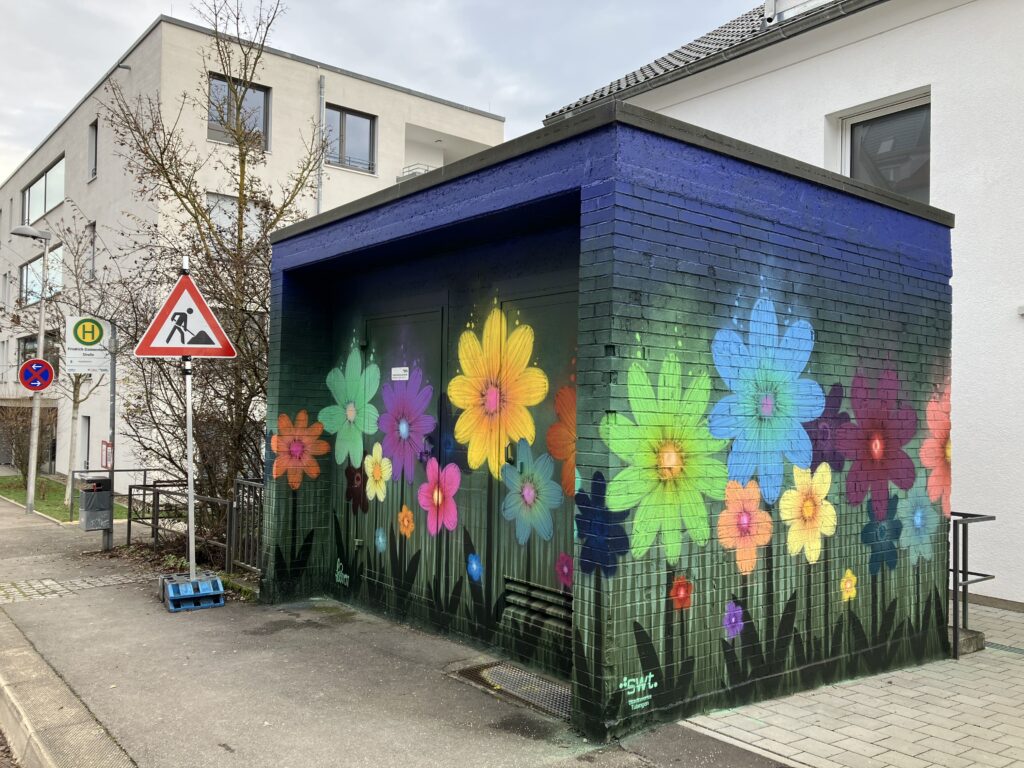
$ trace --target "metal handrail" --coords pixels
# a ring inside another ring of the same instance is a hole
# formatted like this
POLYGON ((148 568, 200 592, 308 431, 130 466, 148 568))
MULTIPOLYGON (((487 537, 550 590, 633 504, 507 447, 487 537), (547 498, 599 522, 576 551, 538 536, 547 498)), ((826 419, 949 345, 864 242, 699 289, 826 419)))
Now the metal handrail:
MULTIPOLYGON (((100 475, 109 475, 111 470, 102 468, 93 470, 87 469, 72 470, 71 479, 74 487, 76 475, 79 477, 87 475, 99 476, 100 475)), ((158 468, 146 467, 141 468, 134 468, 114 469, 113 473, 142 473, 143 479, 143 484, 146 484, 148 479, 148 473, 160 471, 158 468)), ((72 492, 70 509, 69 510, 69 522, 75 522, 77 518, 77 509, 78 495, 72 492)), ((115 487, 111 489, 111 499, 113 504, 119 494, 123 498, 127 497, 127 493, 117 494, 115 487)))
POLYGON ((953 541, 951 555, 953 564, 948 570, 952 577, 951 587, 953 596, 952 628, 953 632, 952 655, 954 659, 959 659, 959 644, 962 617, 962 629, 968 629, 968 590, 970 585, 994 579, 994 575, 969 570, 968 561, 968 526, 974 523, 994 521, 996 516, 973 513, 951 512, 953 541))

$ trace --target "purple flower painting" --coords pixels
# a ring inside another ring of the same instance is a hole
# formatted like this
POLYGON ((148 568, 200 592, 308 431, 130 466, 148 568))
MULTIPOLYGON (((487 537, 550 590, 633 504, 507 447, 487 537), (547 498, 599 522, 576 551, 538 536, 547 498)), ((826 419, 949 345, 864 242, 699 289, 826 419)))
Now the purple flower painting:
POLYGON ((829 465, 833 473, 843 472, 846 457, 839 448, 838 435, 843 426, 850 422, 850 414, 840 411, 844 396, 843 385, 837 382, 832 385, 825 399, 824 409, 820 417, 805 426, 811 440, 813 453, 811 468, 815 468, 824 463, 829 465))
POLYGON ((407 381, 396 381, 384 384, 381 391, 386 411, 379 416, 378 427, 384 434, 382 444, 384 455, 392 461, 398 480, 412 484, 414 480, 414 468, 424 448, 424 438, 436 427, 436 419, 425 412, 429 406, 434 390, 430 385, 422 386, 422 370, 412 367, 407 381))
POLYGON ((725 613, 723 617, 723 628, 725 629, 727 637, 731 640, 738 636, 741 632, 744 624, 742 607, 734 601, 731 601, 727 604, 725 613))

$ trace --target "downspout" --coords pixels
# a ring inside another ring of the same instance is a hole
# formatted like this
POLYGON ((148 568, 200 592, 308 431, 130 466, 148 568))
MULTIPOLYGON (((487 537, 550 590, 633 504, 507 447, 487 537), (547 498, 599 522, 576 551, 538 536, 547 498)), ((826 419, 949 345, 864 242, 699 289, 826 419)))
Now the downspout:
MULTIPOLYGON (((325 76, 320 73, 319 78, 318 111, 318 135, 321 148, 325 140, 325 76)), ((323 177, 324 155, 321 154, 317 170, 316 189, 316 196, 315 213, 318 214, 322 211, 323 191, 323 177)))

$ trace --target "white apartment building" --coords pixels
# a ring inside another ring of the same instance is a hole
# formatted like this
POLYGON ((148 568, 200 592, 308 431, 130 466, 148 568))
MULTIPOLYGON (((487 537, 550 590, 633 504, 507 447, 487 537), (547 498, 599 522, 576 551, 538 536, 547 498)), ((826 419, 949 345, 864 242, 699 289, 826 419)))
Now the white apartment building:
POLYGON ((1016 138, 1024 117, 1019 80, 1024 69, 1024 4, 1017 0, 769 0, 740 17, 548 116, 548 124, 609 99, 622 100, 891 190, 955 213, 957 223, 952 233, 953 267, 952 419, 955 450, 952 508, 957 511, 997 515, 997 522, 976 525, 970 535, 971 569, 995 574, 997 579, 974 588, 982 594, 1024 602, 1024 517, 1015 489, 1024 459, 1024 275, 1019 252, 1024 236, 1024 180, 1016 138))
MULTIPOLYGON (((503 141, 504 118, 286 52, 266 48, 260 78, 249 95, 255 119, 261 120, 269 154, 260 175, 267 181, 284 180, 303 155, 302 137, 309 138, 311 121, 323 117, 328 143, 327 157, 318 176, 316 195, 306 206, 310 215, 376 192, 406 177, 445 165, 503 141)), ((161 94, 166 119, 173 119, 183 93, 193 93, 207 82, 213 100, 224 86, 217 73, 205 71, 201 51, 210 45, 211 30, 161 15, 3 183, 0 190, 0 301, 5 309, 35 314, 42 275, 41 249, 37 242, 9 234, 20 223, 48 231, 77 208, 88 221, 89 231, 118 259, 117 234, 129 215, 158 224, 160 212, 133 199, 133 184, 116 154, 113 136, 103 123, 101 105, 105 85, 115 78, 127 96, 161 94)), ((101 443, 109 434, 109 391, 103 386, 81 406, 75 469, 100 469, 101 443)), ((36 355, 35 334, 0 332, 0 407, 28 407, 30 395, 15 381, 19 363, 36 355)), ((44 407, 58 410, 56 432, 41 443, 41 456, 50 460, 44 470, 66 472, 70 438, 71 402, 53 387, 44 395, 44 407)), ((200 148, 218 140, 218 125, 186 106, 179 125, 184 139, 200 148)), ((121 440, 116 448, 118 467, 140 466, 131 446, 121 440)), ((60 250, 48 269, 49 286, 58 290, 62 279, 60 250)), ((0 463, 10 462, 10 440, 0 436, 0 463)), ((209 195, 218 194, 211 170, 209 195)))

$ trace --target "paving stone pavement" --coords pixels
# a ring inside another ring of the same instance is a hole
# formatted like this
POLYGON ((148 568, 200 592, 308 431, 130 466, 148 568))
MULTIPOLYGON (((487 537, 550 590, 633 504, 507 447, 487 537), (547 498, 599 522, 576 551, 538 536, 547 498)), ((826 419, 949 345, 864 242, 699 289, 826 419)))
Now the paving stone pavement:
POLYGON ((132 573, 77 578, 60 581, 48 578, 40 579, 30 579, 12 582, 0 582, 0 605, 32 600, 49 599, 73 595, 82 590, 133 583, 155 579, 156 575, 132 573))
POLYGON ((970 627, 985 631, 988 649, 962 657, 960 661, 947 660, 824 687, 767 702, 726 710, 684 721, 683 725, 760 751, 790 765, 817 768, 951 768, 1024 766, 1024 614, 984 606, 970 605, 970 627))

